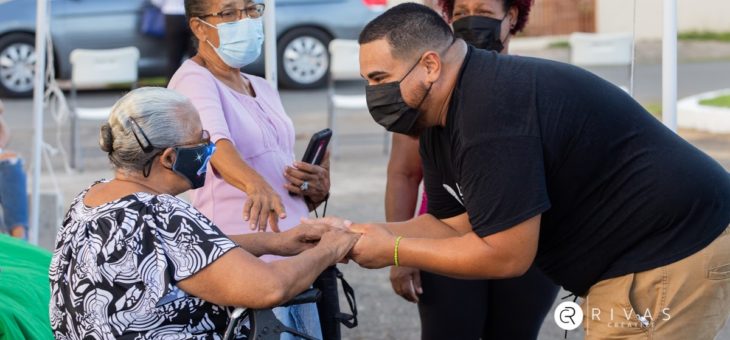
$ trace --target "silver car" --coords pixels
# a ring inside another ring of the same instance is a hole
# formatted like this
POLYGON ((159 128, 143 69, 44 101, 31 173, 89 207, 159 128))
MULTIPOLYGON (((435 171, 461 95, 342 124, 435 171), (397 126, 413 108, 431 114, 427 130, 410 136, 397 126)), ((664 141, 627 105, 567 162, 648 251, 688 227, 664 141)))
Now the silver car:
MULTIPOLYGON (((331 39, 355 39, 365 24, 381 12, 387 0, 276 0, 279 76, 281 85, 291 88, 315 88, 325 84, 329 65, 328 44, 331 39)), ((139 63, 141 76, 164 76, 166 68, 166 53, 160 40, 139 34, 140 19, 145 0, 49 0, 51 34, 53 41, 56 74, 60 79, 69 79, 71 72, 69 54, 75 48, 102 49, 135 46, 141 50, 141 58, 139 63)), ((19 97, 28 96, 33 92, 34 41, 36 0, 0 0, 0 96, 19 97)), ((261 75, 264 69, 263 57, 245 68, 246 72, 261 75)))

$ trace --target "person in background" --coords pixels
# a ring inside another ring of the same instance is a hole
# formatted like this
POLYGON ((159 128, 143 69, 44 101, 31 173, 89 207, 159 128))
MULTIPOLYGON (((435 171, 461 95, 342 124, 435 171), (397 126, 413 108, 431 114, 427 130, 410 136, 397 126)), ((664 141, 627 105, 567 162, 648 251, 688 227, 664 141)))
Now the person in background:
MULTIPOLYGON (((256 60, 262 52, 264 4, 240 0, 185 0, 185 9, 189 24, 198 46, 197 54, 183 63, 172 78, 168 87, 188 97, 199 113, 204 128, 209 131, 218 151, 212 156, 205 186, 192 192, 192 204, 208 217, 228 235, 239 235, 266 230, 285 231, 298 225, 300 219, 308 216, 309 212, 328 198, 330 184, 328 159, 320 166, 295 161, 294 154, 295 133, 293 123, 284 110, 279 94, 265 79, 244 73, 239 70, 256 60)), ((321 327, 315 303, 295 306, 277 308, 273 311, 282 322, 314 337, 321 338, 321 327)), ((263 260, 270 261, 277 257, 267 256, 263 260)))
POLYGON ((174 91, 162 88, 139 88, 125 95, 112 109, 108 122, 101 127, 100 144, 112 163, 115 178, 96 182, 77 196, 71 205, 58 234, 49 272, 51 287, 50 322, 56 339, 221 339, 229 320, 230 306, 262 309, 280 305, 308 288, 321 271, 344 258, 360 236, 345 230, 318 225, 300 225, 280 233, 266 232, 228 237, 212 222, 189 204, 175 196, 205 184, 207 163, 216 150, 195 109, 188 99, 174 91), (275 254, 289 257, 268 264, 256 257, 265 254, 275 254))
MULTIPOLYGON (((536 339, 542 322, 552 306, 559 288, 538 269, 533 266, 524 276, 506 280, 461 280, 405 267, 391 267, 390 278, 394 291, 405 299, 418 304, 423 339, 445 339, 450 338, 467 339, 536 339), (511 322, 516 314, 520 315, 520 323, 511 322), (443 324, 452 325, 446 328, 443 324)), ((510 38, 525 28, 533 0, 438 0, 438 9, 452 26, 456 37, 477 48, 508 55, 510 38)), ((423 173, 418 138, 394 132, 387 179, 385 206, 386 222, 400 222, 413 218, 417 203, 419 186, 423 178, 423 173)), ((438 217, 448 218, 459 214, 438 208, 429 210, 425 190, 418 214, 430 213, 438 217)))
POLYGON ((193 53, 192 42, 192 35, 185 19, 185 13, 184 0, 151 0, 152 4, 160 9, 165 18, 165 45, 167 53, 167 70, 166 75, 168 82, 180 66, 184 57, 193 53))
POLYGON ((10 140, 10 132, 9 127, 3 118, 4 108, 4 103, 0 100, 0 209, 3 219, 0 224, 5 228, 5 232, 16 238, 27 239, 28 219, 27 178, 24 170, 23 161, 17 153, 6 149, 10 140))

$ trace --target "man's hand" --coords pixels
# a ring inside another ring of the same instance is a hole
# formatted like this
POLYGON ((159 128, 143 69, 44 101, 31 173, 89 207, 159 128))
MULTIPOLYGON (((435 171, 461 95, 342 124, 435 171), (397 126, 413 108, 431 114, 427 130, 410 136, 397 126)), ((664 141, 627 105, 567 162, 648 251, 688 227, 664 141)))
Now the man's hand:
POLYGON ((350 258, 356 262, 362 267, 370 269, 374 269, 386 267, 394 264, 394 253, 396 237, 381 225, 375 224, 353 224, 349 227, 351 231, 363 234, 350 253, 350 258))
POLYGON ((409 302, 417 303, 419 300, 418 295, 423 293, 421 282, 420 273, 418 269, 406 267, 392 267, 390 271, 390 279, 392 287, 395 293, 399 295, 409 302))
POLYGON ((280 247, 281 256, 293 256, 298 254, 317 245, 317 244, 325 233, 333 229, 332 227, 324 224, 301 224, 293 228, 279 234, 282 241, 280 247))

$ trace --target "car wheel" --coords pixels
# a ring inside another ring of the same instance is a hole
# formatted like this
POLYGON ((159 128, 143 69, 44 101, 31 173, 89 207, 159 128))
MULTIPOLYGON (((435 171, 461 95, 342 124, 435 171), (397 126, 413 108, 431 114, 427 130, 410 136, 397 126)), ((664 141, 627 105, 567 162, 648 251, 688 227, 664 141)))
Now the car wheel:
POLYGON ((280 83, 283 87, 297 89, 307 89, 323 87, 326 83, 329 70, 329 66, 330 58, 328 49, 329 43, 332 39, 329 35, 322 31, 314 28, 298 28, 288 32, 280 39, 278 44, 279 72, 280 83))
POLYGON ((13 33, 0 38, 0 95, 10 97, 28 97, 32 95, 35 69, 35 40, 33 35, 21 33, 13 33))

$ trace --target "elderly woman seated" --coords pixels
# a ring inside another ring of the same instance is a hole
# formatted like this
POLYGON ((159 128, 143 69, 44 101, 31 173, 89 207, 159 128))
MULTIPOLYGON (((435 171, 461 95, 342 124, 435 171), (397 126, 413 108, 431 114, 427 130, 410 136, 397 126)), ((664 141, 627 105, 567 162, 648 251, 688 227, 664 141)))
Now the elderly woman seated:
POLYGON ((50 269, 51 294, 50 317, 55 338, 79 339, 84 338, 106 339, 217 338, 224 332, 228 319, 229 306, 267 308, 281 304, 309 287, 320 272, 344 258, 358 238, 358 234, 316 225, 301 225, 283 233, 259 233, 227 237, 200 212, 174 196, 203 185, 208 161, 215 148, 202 128, 198 113, 186 98, 170 90, 158 88, 140 88, 126 95, 113 108, 107 124, 101 127, 101 147, 108 154, 115 171, 114 180, 96 182, 74 200, 59 232, 50 269), (262 254, 292 256, 269 264, 257 259, 262 254))

